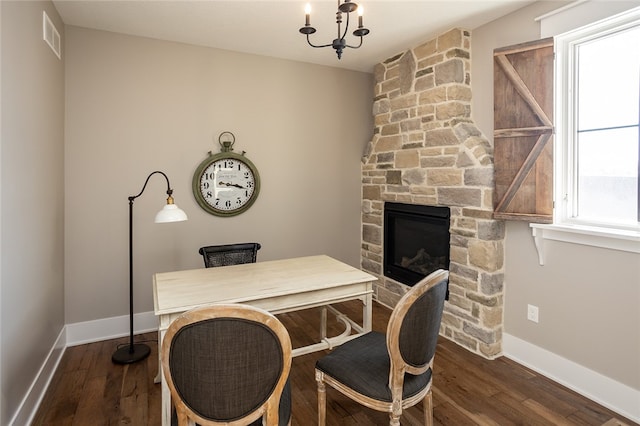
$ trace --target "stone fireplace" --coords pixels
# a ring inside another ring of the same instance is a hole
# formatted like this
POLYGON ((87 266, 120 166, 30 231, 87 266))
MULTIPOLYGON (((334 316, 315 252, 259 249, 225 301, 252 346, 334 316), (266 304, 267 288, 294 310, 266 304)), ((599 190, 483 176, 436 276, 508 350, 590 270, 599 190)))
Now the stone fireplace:
POLYGON ((410 287, 384 275, 384 202, 412 205, 445 206, 450 209, 450 270, 449 299, 445 305, 441 329, 443 336, 487 358, 494 358, 502 352, 504 223, 492 219, 494 190, 492 146, 471 119, 470 33, 460 29, 453 29, 417 47, 390 58, 375 67, 374 134, 363 157, 362 244, 361 267, 379 278, 375 291, 375 299, 391 308, 410 287))

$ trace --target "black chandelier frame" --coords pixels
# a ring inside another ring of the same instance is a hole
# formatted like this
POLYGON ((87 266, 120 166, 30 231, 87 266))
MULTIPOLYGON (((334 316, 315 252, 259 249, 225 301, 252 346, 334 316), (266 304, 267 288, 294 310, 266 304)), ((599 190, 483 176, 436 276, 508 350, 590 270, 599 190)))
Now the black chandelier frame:
POLYGON ((350 0, 346 0, 342 3, 338 0, 338 11, 336 12, 337 34, 337 38, 330 43, 321 45, 316 45, 311 42, 310 35, 316 33, 316 28, 310 25, 310 14, 307 10, 305 21, 305 26, 300 28, 299 32, 305 35, 308 43, 311 47, 317 48, 332 47, 336 52, 338 59, 341 59, 344 48, 356 49, 362 46, 363 42, 363 37, 370 33, 370 30, 364 27, 362 23, 362 15, 359 16, 358 28, 352 32, 353 36, 359 37, 359 45, 349 45, 345 38, 349 30, 350 18, 351 13, 358 9, 358 5, 350 0), (344 29, 342 32, 343 14, 347 14, 344 29))

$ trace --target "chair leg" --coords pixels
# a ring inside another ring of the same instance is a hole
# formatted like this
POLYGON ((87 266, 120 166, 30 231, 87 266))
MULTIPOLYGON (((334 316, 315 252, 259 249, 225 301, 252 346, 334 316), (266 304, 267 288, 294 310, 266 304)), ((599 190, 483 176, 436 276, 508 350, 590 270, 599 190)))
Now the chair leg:
POLYGON ((324 382, 322 377, 323 373, 317 370, 316 370, 315 374, 317 383, 318 405, 318 426, 325 426, 326 420, 326 390, 324 382))
POLYGON ((400 416, 397 415, 393 413, 391 413, 389 414, 390 420, 389 425, 392 426, 400 426, 400 416))
POLYGON ((430 390, 425 396, 423 403, 423 409, 425 421, 425 426, 433 426, 433 406, 432 391, 430 390))
POLYGON ((400 419, 402 412, 402 402, 401 397, 399 398, 394 400, 392 404, 391 410, 389 414, 390 421, 389 424, 391 426, 400 426, 400 419))

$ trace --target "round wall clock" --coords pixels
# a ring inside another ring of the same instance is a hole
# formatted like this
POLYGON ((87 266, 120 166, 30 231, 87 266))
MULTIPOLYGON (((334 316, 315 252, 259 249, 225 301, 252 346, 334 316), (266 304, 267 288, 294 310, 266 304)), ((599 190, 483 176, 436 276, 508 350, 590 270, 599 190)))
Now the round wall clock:
POLYGON ((235 136, 230 132, 222 132, 219 137, 219 142, 221 146, 221 152, 217 154, 209 153, 209 157, 199 164, 193 176, 192 187, 196 202, 208 213, 218 216, 234 216, 247 210, 255 201, 259 193, 260 185, 260 179, 256 166, 243 154, 234 153, 232 147, 235 142, 235 136))

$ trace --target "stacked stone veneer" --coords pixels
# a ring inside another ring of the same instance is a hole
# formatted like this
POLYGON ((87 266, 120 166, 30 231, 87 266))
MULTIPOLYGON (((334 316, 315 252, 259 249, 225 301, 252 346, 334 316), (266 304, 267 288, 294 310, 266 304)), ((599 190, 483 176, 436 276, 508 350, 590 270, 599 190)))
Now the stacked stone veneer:
POLYGON ((393 307, 409 287, 383 276, 383 211, 385 201, 424 205, 449 206, 451 210, 450 297, 445 306, 440 334, 489 359, 501 354, 503 300, 504 223, 492 219, 494 190, 492 146, 471 119, 470 33, 465 30, 454 29, 426 43, 391 58, 375 67, 374 135, 363 157, 362 247, 361 262, 363 269, 379 277, 374 296, 380 303, 393 307))

